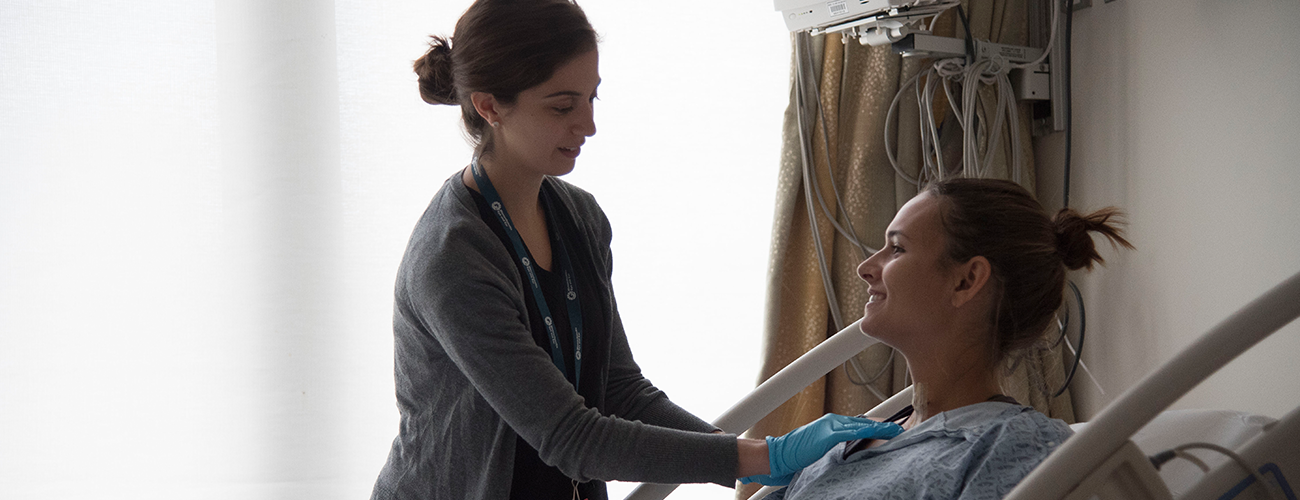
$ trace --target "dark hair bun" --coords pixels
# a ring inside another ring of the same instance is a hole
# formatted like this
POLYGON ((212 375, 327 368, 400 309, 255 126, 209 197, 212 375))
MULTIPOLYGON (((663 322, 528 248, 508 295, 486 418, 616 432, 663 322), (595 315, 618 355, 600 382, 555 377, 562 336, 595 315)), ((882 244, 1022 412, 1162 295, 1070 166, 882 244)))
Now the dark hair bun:
POLYGON ((418 76, 420 94, 423 100, 430 104, 443 104, 450 105, 459 104, 455 88, 455 84, 452 70, 451 45, 451 40, 436 36, 431 36, 430 48, 426 54, 414 62, 414 70, 418 76))
POLYGON ((1122 236, 1123 213, 1115 207, 1107 207, 1088 214, 1081 214, 1073 209, 1065 208, 1058 212, 1053 221, 1056 237, 1057 251, 1066 267, 1072 270, 1092 268, 1093 263, 1105 263, 1096 250, 1090 232, 1097 232, 1107 237, 1113 246, 1121 245, 1132 250, 1133 246, 1122 236))

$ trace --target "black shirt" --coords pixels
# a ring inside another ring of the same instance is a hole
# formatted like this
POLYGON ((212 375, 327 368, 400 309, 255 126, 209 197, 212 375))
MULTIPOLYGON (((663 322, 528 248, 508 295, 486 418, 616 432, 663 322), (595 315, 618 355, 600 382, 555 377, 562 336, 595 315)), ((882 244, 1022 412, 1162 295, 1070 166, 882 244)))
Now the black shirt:
MULTIPOLYGON (((535 265, 534 269, 557 331, 566 367, 566 377, 574 371, 573 340, 566 300, 567 290, 556 245, 559 238, 568 253, 572 264, 583 313, 583 368, 580 374, 579 392, 588 407, 600 409, 603 405, 608 351, 605 347, 608 332, 603 331, 604 324, 597 307, 587 305, 597 298, 590 263, 593 258, 587 250, 587 244, 574 236, 579 233, 566 210, 556 206, 549 183, 543 182, 541 197, 549 234, 552 240, 552 272, 535 265)), ((558 469, 543 463, 536 449, 517 436, 510 499, 550 499, 569 500, 573 498, 574 482, 558 469)), ((481 217, 498 237, 514 259, 519 260, 512 242, 485 198, 478 192, 470 190, 481 217)), ((550 357, 550 340, 532 292, 525 293, 531 330, 535 343, 550 357)), ((586 500, 608 500, 603 481, 594 480, 578 484, 579 498, 586 500)), ((523 283, 528 283, 528 278, 522 266, 517 266, 523 283)), ((526 249, 529 259, 535 262, 530 250, 526 249)))

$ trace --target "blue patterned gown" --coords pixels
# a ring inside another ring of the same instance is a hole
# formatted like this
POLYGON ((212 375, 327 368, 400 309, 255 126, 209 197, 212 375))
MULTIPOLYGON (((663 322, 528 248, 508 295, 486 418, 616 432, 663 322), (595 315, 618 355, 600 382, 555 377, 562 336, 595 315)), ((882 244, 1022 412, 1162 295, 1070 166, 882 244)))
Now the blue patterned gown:
POLYGON ((842 443, 797 475, 788 487, 767 497, 772 500, 825 499, 864 499, 897 500, 903 499, 966 500, 1000 499, 1073 433, 1063 421, 1049 418, 1031 408, 1002 402, 984 402, 940 413, 882 445, 853 453, 845 457, 846 444, 842 443))

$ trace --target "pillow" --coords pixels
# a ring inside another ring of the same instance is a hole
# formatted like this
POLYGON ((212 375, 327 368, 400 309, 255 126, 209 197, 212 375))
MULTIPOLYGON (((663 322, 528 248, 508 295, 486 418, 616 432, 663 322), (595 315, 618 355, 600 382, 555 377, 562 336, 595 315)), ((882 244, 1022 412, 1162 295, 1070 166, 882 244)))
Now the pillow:
MULTIPOLYGON (((1207 442, 1235 450, 1255 436, 1261 434, 1267 426, 1277 421, 1273 418, 1236 411, 1191 409, 1166 411, 1160 414, 1130 438, 1145 454, 1152 455, 1191 442, 1207 442)), ((1188 460, 1176 458, 1163 465, 1159 473, 1175 498, 1189 490, 1205 473, 1197 466, 1188 460)), ((1231 459, 1213 450, 1193 449, 1186 452, 1199 458, 1213 470, 1231 459)), ((1087 421, 1070 425, 1076 433, 1087 426, 1087 421)))

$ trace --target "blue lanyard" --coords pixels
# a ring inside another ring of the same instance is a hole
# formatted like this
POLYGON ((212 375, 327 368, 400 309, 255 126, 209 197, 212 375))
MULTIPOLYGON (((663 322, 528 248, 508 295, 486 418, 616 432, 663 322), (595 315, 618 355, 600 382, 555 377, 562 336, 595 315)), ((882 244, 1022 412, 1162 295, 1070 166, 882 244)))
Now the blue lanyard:
MULTIPOLYGON (((519 261, 526 273, 540 314, 547 332, 551 349, 552 360, 556 367, 569 378, 555 325, 534 268, 522 239, 513 224, 498 194, 479 165, 478 158, 474 157, 471 163, 471 172, 482 194, 498 217, 505 231, 512 243, 519 261)), ((571 263, 562 241, 558 234, 552 234, 552 247, 559 258, 567 289, 566 300, 568 307, 570 325, 573 333, 574 343, 575 373, 570 377, 576 391, 579 385, 582 359, 582 314, 571 263)))

